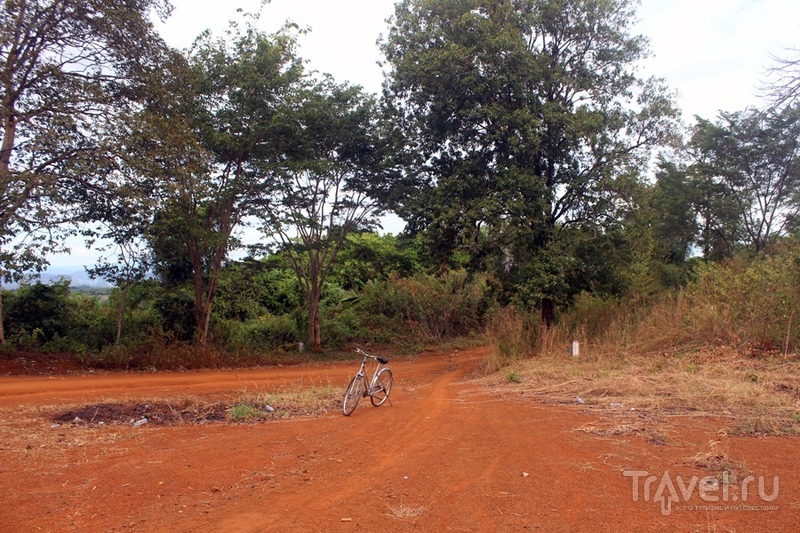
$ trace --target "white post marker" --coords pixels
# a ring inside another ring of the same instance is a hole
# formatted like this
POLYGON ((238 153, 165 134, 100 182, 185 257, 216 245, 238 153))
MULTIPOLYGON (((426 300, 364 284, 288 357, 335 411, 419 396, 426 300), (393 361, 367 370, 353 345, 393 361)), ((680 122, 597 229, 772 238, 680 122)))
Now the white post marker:
POLYGON ((579 357, 579 342, 577 341, 573 341, 572 346, 572 355, 575 359, 579 357))

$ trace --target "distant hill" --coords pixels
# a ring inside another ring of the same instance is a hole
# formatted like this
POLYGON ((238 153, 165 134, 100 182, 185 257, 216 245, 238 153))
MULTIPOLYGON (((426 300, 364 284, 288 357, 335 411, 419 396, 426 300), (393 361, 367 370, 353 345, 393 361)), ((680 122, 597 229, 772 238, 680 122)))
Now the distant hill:
POLYGON ((54 268, 50 268, 40 276, 43 284, 63 278, 69 278, 73 287, 81 286, 94 287, 110 287, 111 285, 103 279, 91 279, 84 270, 71 270, 54 268))
MULTIPOLYGON (((70 278, 70 287, 78 291, 84 288, 89 289, 108 288, 112 288, 112 285, 102 279, 91 279, 82 267, 78 267, 72 266, 55 267, 51 266, 44 272, 37 276, 32 277, 32 281, 39 279, 45 284, 57 281, 62 278, 70 278)), ((5 288, 13 289, 18 286, 17 284, 4 285, 5 288)))

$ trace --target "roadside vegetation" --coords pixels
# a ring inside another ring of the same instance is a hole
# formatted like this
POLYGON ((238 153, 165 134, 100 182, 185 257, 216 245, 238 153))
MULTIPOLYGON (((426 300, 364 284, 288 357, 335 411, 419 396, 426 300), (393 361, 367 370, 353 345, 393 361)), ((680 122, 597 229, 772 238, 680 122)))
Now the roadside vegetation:
MULTIPOLYGON (((485 368, 507 384, 556 397, 578 395, 591 404, 624 397, 642 407, 720 410, 727 406, 781 414, 775 428, 792 428, 800 389, 795 376, 800 339, 800 76, 795 50, 777 62, 759 105, 683 124, 672 91, 659 78, 639 79, 636 66, 649 53, 646 36, 632 34, 637 9, 634 0, 400 1, 379 45, 387 73, 381 96, 314 72, 298 54, 303 33, 291 24, 271 35, 258 28, 259 14, 245 15, 220 37, 203 32, 190 50, 173 50, 157 35, 151 16, 169 17, 169 2, 150 0, 120 7, 65 0, 27 0, 4 3, 0 14, 3 144, 0 168, 0 351, 4 357, 67 354, 89 367, 144 370, 245 366, 334 356, 354 343, 379 345, 410 353, 432 344, 483 342, 494 346, 485 368), (105 295, 73 291, 68 280, 43 285, 34 279, 69 236, 81 234, 103 256, 86 271, 113 286, 105 295), (407 224, 400 236, 376 232, 385 213, 394 213, 407 224), (261 235, 256 245, 244 246, 240 240, 245 230, 261 235), (576 340, 581 348, 577 360, 566 352, 576 340)), ((235 415, 246 421, 264 412, 245 401, 235 415)))
POLYGON ((698 263, 692 281, 677 290, 660 292, 646 296, 629 294, 621 298, 600 298, 584 293, 553 329, 545 330, 536 322, 525 321, 516 310, 509 311, 489 329, 494 348, 487 368, 498 373, 489 381, 506 384, 550 402, 587 405, 626 418, 647 412, 662 417, 666 414, 711 415, 731 419, 731 433, 753 435, 800 434, 800 337, 796 314, 800 300, 800 242, 788 240, 750 259, 741 255, 719 263, 698 263), (573 341, 580 343, 577 357, 572 354, 573 341))

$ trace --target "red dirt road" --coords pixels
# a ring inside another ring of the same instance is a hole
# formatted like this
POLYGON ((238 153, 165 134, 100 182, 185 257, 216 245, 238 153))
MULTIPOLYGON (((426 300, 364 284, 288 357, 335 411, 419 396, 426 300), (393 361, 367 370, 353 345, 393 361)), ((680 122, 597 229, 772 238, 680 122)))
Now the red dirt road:
POLYGON ((728 438, 722 420, 676 417, 659 422, 667 443, 658 446, 632 434, 602 437, 584 430, 600 423, 598 415, 578 406, 545 405, 506 386, 484 387, 468 379, 486 354, 480 349, 465 352, 427 355, 390 362, 396 379, 390 404, 377 409, 363 401, 350 418, 333 411, 326 416, 255 424, 213 424, 170 427, 52 427, 47 415, 56 407, 94 401, 235 394, 243 388, 273 389, 300 383, 345 386, 357 362, 239 371, 153 374, 114 374, 44 377, 0 377, 0 532, 54 531, 106 532, 111 531, 259 532, 264 531, 587 531, 793 531, 800 521, 800 438, 728 438), (715 474, 691 460, 714 449, 741 466, 740 471, 753 477, 746 499, 740 481, 728 486, 689 484, 689 480, 715 474), (775 494, 774 475, 779 477, 779 491, 775 494))

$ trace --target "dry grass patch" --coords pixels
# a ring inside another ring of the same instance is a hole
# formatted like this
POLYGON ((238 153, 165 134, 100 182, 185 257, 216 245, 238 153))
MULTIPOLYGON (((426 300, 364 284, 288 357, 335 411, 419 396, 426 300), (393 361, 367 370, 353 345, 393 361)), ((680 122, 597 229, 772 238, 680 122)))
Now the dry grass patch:
POLYGON ((244 388, 237 396, 230 407, 228 413, 230 420, 245 422, 288 418, 299 416, 321 416, 334 409, 338 409, 341 405, 343 391, 339 388, 335 388, 329 385, 325 386, 298 386, 280 391, 272 391, 244 388))
POLYGON ((421 506, 409 506, 401 503, 396 505, 390 505, 388 514, 391 518, 404 520, 405 519, 410 519, 415 518, 425 512, 428 508, 421 506))
POLYGON ((328 387, 297 385, 281 391, 272 391, 245 388, 227 401, 191 396, 166 399, 154 398, 143 400, 118 402, 114 401, 46 408, 41 412, 54 427, 100 427, 108 425, 127 425, 140 426, 144 425, 173 426, 177 425, 234 422, 255 422, 304 416, 322 416, 332 409, 339 408, 341 401, 341 390, 328 387))
MULTIPOLYGON (((533 395, 546 403, 569 404, 582 403, 590 408, 601 410, 615 419, 633 414, 695 414, 725 417, 732 421, 730 434, 745 435, 773 435, 800 434, 800 362, 781 358, 767 359, 744 356, 728 349, 704 349, 690 355, 625 356, 593 356, 576 359, 563 355, 545 355, 518 361, 485 379, 487 383, 510 388, 533 395)), ((639 423, 630 428, 603 428, 621 434, 640 434, 644 430, 639 423)), ((657 441, 664 441, 664 436, 652 436, 657 441)))
POLYGON ((710 450, 704 453, 702 452, 691 458, 686 461, 685 465, 702 469, 708 471, 720 484, 729 485, 740 483, 750 474, 745 462, 733 460, 730 456, 722 441, 712 441, 708 443, 710 450))

